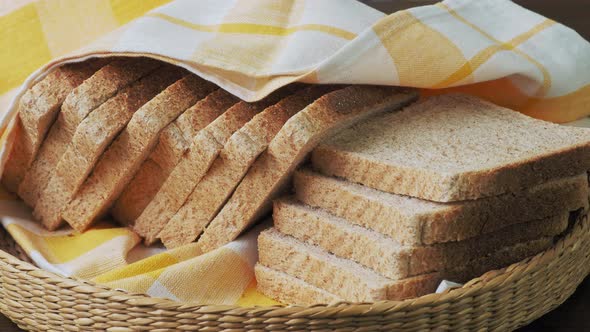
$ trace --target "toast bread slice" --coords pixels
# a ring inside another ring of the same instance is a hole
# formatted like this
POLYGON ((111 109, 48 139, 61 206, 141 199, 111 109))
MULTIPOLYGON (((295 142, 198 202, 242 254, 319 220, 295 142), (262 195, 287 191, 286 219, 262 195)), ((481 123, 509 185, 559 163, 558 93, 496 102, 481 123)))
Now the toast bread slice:
POLYGON ((150 244, 156 241, 159 233, 170 219, 184 203, 195 187, 206 173, 213 162, 218 156, 224 145, 234 132, 238 130, 258 113, 268 106, 275 103, 285 91, 275 93, 258 103, 239 102, 230 108, 210 124, 200 131, 192 138, 189 149, 183 156, 154 197, 134 223, 133 228, 136 233, 143 237, 146 244, 150 244))
POLYGON ((463 240, 495 231, 512 224, 554 216, 557 211, 575 211, 581 208, 588 210, 588 182, 586 174, 552 180, 520 192, 464 202, 442 203, 428 201, 406 196, 387 193, 341 179, 326 176, 304 169, 296 172, 293 180, 296 198, 307 205, 321 208, 336 216, 391 237, 403 245, 423 245, 463 240))
POLYGON ((71 92, 65 99, 55 122, 51 127, 36 156, 19 187, 18 194, 28 205, 34 208, 41 192, 45 187, 52 173, 72 138, 80 122, 92 111, 114 95, 120 90, 156 69, 161 63, 151 59, 124 58, 115 60, 100 69, 71 92))
POLYGON ((202 79, 195 75, 187 75, 168 87, 136 111, 127 125, 106 151, 100 158, 91 174, 84 183, 62 213, 64 219, 76 230, 83 231, 92 225, 96 219, 104 215, 131 180, 143 162, 157 144, 161 131, 187 109, 216 89, 215 85, 202 79))
POLYGON ((521 191, 553 179, 580 174, 590 169, 590 129, 562 126, 531 118, 522 114, 470 96, 450 94, 430 97, 400 112, 376 117, 343 131, 318 146, 312 154, 313 167, 324 174, 337 176, 383 191, 435 201, 444 202, 470 200, 521 191))
POLYGON ((168 86, 180 78, 184 72, 176 67, 164 66, 121 91, 93 111, 80 123, 70 143, 62 156, 47 185, 41 194, 33 213, 35 217, 49 230, 54 230, 63 224, 62 212, 78 190, 92 170, 97 161, 107 147, 126 125, 136 111, 143 105, 168 86))
POLYGON ((25 93, 19 101, 18 110, 14 131, 14 138, 11 149, 2 174, 2 184, 10 191, 16 193, 26 173, 37 154, 39 148, 60 110, 62 104, 70 92, 108 62, 104 59, 92 59, 84 62, 68 64, 62 66, 52 71, 25 93))
POLYGON ((189 147, 189 143, 196 133, 208 125, 230 107, 237 103, 240 99, 219 88, 180 115, 177 119, 166 127, 161 133, 156 147, 135 175, 133 179, 117 199, 111 211, 116 220, 125 225, 132 225, 156 194, 162 185, 189 147))
POLYGON ((494 232, 466 240, 425 246, 403 246, 390 237, 377 232, 351 223, 344 219, 332 215, 324 210, 305 205, 291 198, 275 200, 273 208, 274 227, 282 233, 293 237, 303 242, 313 244, 339 257, 352 260, 379 273, 387 278, 399 279, 448 269, 471 259, 492 253, 503 247, 544 237, 559 235, 567 229, 570 212, 565 212, 552 217, 511 225, 494 232))
POLYGON ((258 291, 273 299, 285 304, 290 304, 309 305, 321 303, 322 304, 330 304, 344 301, 343 299, 320 288, 314 286, 290 275, 280 271, 259 264, 255 264, 255 273, 258 291))
POLYGON ((282 234, 273 228, 262 232, 258 239, 259 253, 259 264, 281 271, 351 302, 372 302, 384 300, 399 300, 416 297, 433 292, 440 281, 446 279, 461 282, 465 281, 491 270, 506 266, 549 248, 553 243, 553 237, 542 238, 505 247, 487 256, 483 256, 457 266, 451 270, 437 272, 396 280, 384 277, 369 269, 352 261, 337 257, 316 246, 299 241, 292 237, 282 234))
POLYGON ((320 141, 334 132, 373 115, 391 110, 398 109, 414 101, 418 97, 415 90, 390 87, 362 86, 349 86, 326 94, 288 120, 268 146, 267 150, 261 154, 248 171, 226 204, 210 223, 197 242, 206 253, 236 238, 243 231, 250 226, 271 209, 272 204, 271 200, 284 190, 294 170, 320 141))
POLYGON ((311 86, 288 96, 254 116, 250 121, 232 135, 204 177, 197 185, 186 202, 170 220, 158 235, 167 248, 172 248, 195 241, 203 230, 221 208, 256 159, 267 147, 270 142, 288 119, 319 97, 336 88, 331 86, 311 86))

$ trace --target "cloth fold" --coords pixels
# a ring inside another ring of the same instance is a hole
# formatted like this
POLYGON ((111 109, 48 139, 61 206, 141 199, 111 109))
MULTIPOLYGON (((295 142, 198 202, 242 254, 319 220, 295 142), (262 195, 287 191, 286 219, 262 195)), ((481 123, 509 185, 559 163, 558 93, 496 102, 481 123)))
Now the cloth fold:
MULTIPOLYGON (((571 121, 590 114, 590 44, 571 29, 505 0, 449 0, 430 6, 417 7, 387 15, 353 0, 172 0, 101 0, 90 2, 74 0, 10 0, 0 7, 0 101, 6 103, 9 95, 14 97, 9 105, 0 105, 1 165, 5 161, 11 137, 9 123, 16 113, 16 105, 22 93, 54 68, 66 62, 79 61, 96 56, 149 56, 182 66, 246 100, 258 100, 280 87, 293 82, 401 85, 422 88, 425 95, 457 91, 470 93, 539 118, 557 122, 571 121), (29 73, 46 63, 26 79, 29 73)), ((256 292, 253 268, 256 257, 256 229, 220 249, 203 255, 193 244, 170 251, 143 247, 136 235, 107 221, 80 235, 66 230, 49 233, 33 222, 29 212, 8 193, 0 193, 2 224, 40 267, 64 275, 86 278, 113 287, 191 302, 224 304, 265 305, 277 303, 256 292)))

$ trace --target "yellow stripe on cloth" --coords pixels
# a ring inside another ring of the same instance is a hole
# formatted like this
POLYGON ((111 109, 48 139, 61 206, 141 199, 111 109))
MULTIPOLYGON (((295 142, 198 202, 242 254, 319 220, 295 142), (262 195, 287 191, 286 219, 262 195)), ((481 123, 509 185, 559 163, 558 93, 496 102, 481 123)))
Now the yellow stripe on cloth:
POLYGON ((267 35, 280 36, 287 36, 300 31, 313 31, 320 32, 348 40, 354 39, 356 35, 348 31, 324 25, 316 24, 308 24, 285 27, 258 24, 244 23, 230 23, 215 25, 203 25, 191 23, 162 13, 148 13, 146 17, 153 17, 165 20, 171 23, 195 30, 199 31, 208 32, 226 33, 267 35))
POLYGON ((415 17, 408 11, 403 11, 384 18, 375 25, 373 29, 390 55, 397 69, 400 85, 405 86, 427 87, 448 77, 468 63, 460 49, 451 41, 441 33, 429 27, 415 17))
POLYGON ((191 258, 200 255, 202 252, 196 244, 190 244, 176 249, 149 257, 124 267, 109 272, 101 275, 95 278, 95 281, 99 283, 108 283, 137 276, 147 272, 157 271, 177 263, 191 258))
POLYGON ((8 15, 0 17, 0 95, 22 83, 26 77, 39 67, 51 59, 51 54, 48 47, 38 15, 35 4, 31 3, 9 13, 8 15))
POLYGON ((124 236, 128 236, 130 240, 130 248, 136 245, 139 241, 138 236, 124 228, 113 228, 112 225, 102 224, 96 226, 90 230, 80 234, 52 235, 34 229, 26 228, 18 224, 9 224, 6 228, 19 244, 29 250, 35 250, 43 253, 48 262, 52 264, 62 264, 77 258, 97 247, 117 237, 124 236))
POLYGON ((237 249, 230 244, 207 253, 203 254, 195 243, 190 244, 147 258, 96 277, 93 281, 115 288, 125 289, 132 292, 145 293, 152 296, 170 298, 181 301, 208 304, 234 304, 240 299, 254 278, 253 263, 244 257, 248 251, 256 251, 255 242, 257 233, 246 237, 247 249, 237 249))
POLYGON ((46 0, 39 1, 35 4, 46 38, 47 44, 54 58, 64 55, 76 49, 113 30, 119 26, 111 10, 109 0, 87 0, 83 1, 75 0, 46 0), (91 17, 86 16, 89 13, 93 13, 91 17), (62 19, 67 16, 67 20, 62 19))
MULTIPOLYGON (((39 267, 66 276, 76 276, 82 278, 91 278, 120 267, 127 265, 126 257, 129 251, 139 243, 139 237, 128 229, 113 226, 106 223, 101 223, 90 230, 81 234, 76 234, 70 228, 53 232, 49 232, 37 223, 18 218, 2 217, 2 224, 7 231, 39 267)), ((6 210, 11 208, 3 205, 2 209, 6 210)), ((1 202, 5 204, 10 202, 1 202)))
POLYGON ((157 7, 165 4, 170 2, 172 0, 110 0, 110 2, 113 14, 119 25, 124 24, 136 18, 141 16, 147 12, 157 7))
POLYGON ((518 36, 507 42, 501 42, 463 17, 443 3, 438 3, 437 6, 446 10, 452 15, 460 21, 466 24, 487 38, 495 42, 497 44, 484 50, 468 63, 469 64, 452 75, 446 80, 432 87, 435 88, 442 88, 450 86, 454 83, 459 81, 465 77, 472 74, 474 70, 478 68, 495 54, 502 50, 507 50, 512 51, 521 56, 537 67, 543 76, 543 82, 541 87, 535 95, 540 96, 544 95, 549 89, 551 85, 551 78, 547 69, 541 63, 525 53, 517 49, 516 47, 540 32, 545 29, 556 23, 550 19, 546 19, 541 23, 533 27, 528 31, 518 36))

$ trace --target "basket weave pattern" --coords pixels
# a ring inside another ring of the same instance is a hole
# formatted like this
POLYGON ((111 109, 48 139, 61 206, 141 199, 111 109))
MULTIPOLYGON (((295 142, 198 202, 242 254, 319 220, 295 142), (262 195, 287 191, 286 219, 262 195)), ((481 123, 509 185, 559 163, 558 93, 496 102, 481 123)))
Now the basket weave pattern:
POLYGON ((590 272, 590 225, 586 214, 581 214, 572 230, 549 250, 505 269, 489 272, 460 288, 441 294, 431 294, 416 299, 363 304, 340 303, 331 305, 246 308, 231 306, 212 306, 182 303, 111 289, 85 281, 61 277, 38 268, 28 262, 25 254, 3 230, 0 236, 0 311, 18 324, 21 328, 33 331, 86 331, 91 330, 124 331, 174 331, 244 331, 249 330, 272 331, 388 331, 392 330, 415 331, 427 329, 511 330, 527 324, 564 302, 590 272))

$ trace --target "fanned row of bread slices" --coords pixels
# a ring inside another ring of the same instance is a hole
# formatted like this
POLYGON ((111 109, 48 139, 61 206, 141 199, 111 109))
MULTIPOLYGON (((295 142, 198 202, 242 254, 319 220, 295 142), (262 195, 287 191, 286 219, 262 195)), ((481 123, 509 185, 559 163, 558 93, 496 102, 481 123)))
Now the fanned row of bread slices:
POLYGON ((231 241, 273 211, 274 227, 259 235, 259 262, 255 270, 260 291, 284 303, 396 300, 430 293, 443 277, 462 281, 544 250, 571 225, 572 214, 588 211, 588 173, 590 166, 590 131, 536 120, 473 97, 461 95, 442 95, 419 100, 418 91, 406 88, 356 85, 351 86, 290 84, 258 102, 247 103, 181 68, 146 58, 106 58, 61 66, 36 83, 21 99, 1 183, 33 208, 33 216, 51 231, 67 223, 76 230, 85 231, 97 221, 111 217, 134 230, 148 244, 161 240, 168 249, 196 241, 203 251, 208 252, 231 241))
POLYGON ((33 210, 34 216, 49 230, 57 229, 66 222, 78 231, 83 231, 109 214, 138 233, 149 244, 161 239, 169 248, 197 240, 205 250, 211 250, 232 240, 270 210, 272 198, 288 187, 290 174, 318 142, 338 129, 375 114, 407 105, 417 98, 415 90, 390 87, 360 86, 313 86, 296 84, 286 87, 255 103, 244 102, 206 81, 175 66, 144 58, 115 58, 94 60, 62 66, 49 74, 25 93, 21 101, 12 145, 1 182, 10 190, 17 193, 33 210))

